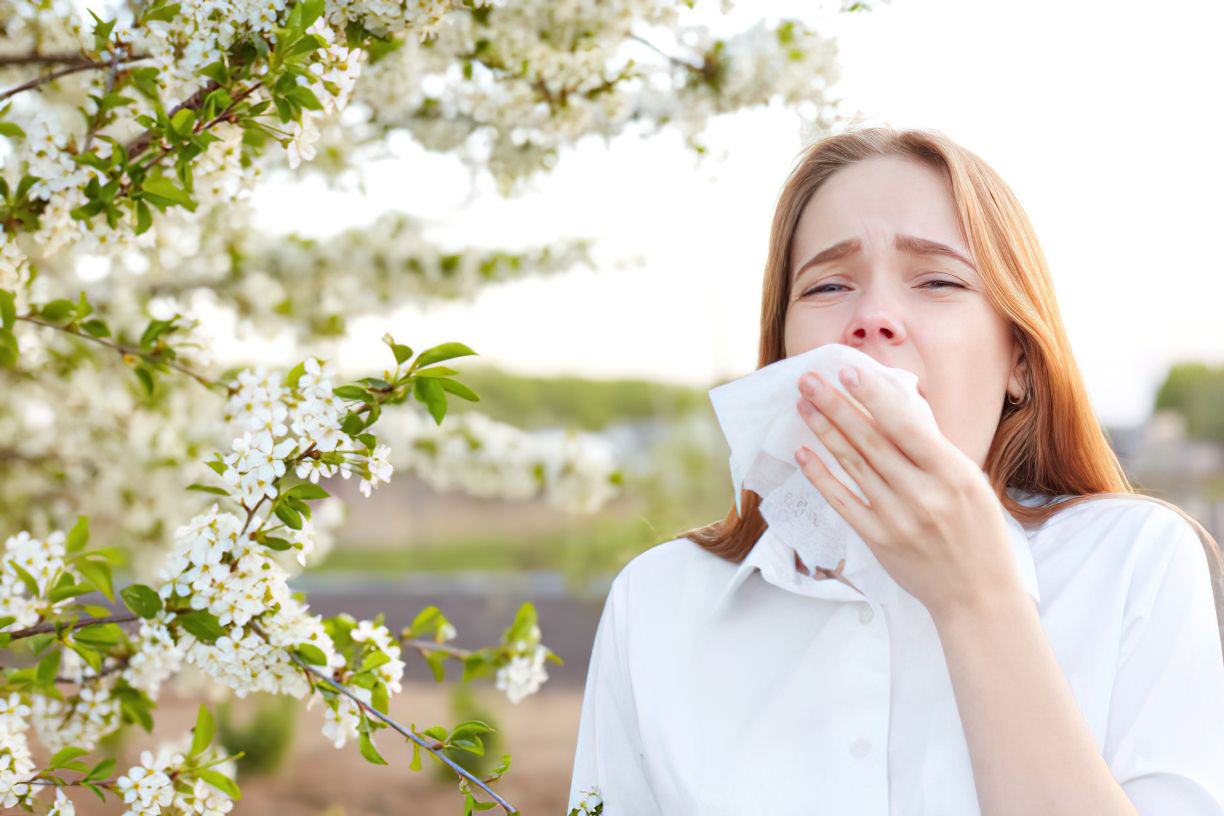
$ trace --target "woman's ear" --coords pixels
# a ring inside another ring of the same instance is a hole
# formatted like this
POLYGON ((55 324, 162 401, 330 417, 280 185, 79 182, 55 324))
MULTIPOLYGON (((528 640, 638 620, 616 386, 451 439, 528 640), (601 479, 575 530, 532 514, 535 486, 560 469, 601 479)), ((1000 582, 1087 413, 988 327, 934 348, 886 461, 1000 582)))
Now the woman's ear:
POLYGON ((1008 380, 1007 393, 1018 400, 1026 398, 1029 384, 1027 356, 1021 351, 1017 360, 1013 366, 1008 380))

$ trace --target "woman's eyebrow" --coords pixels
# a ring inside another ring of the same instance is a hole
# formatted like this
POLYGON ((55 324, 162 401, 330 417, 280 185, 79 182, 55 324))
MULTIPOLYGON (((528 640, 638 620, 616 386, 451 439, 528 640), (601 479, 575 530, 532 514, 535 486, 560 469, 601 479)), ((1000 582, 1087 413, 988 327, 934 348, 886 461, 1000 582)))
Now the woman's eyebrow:
MULTIPOLYGON (((898 234, 895 240, 895 248, 900 251, 920 255, 937 255, 949 257, 962 263, 977 273, 975 265, 959 251, 942 243, 914 236, 898 234)), ((842 241, 823 250, 804 263, 795 273, 795 279, 808 268, 843 258, 861 251, 861 241, 856 238, 842 241)))

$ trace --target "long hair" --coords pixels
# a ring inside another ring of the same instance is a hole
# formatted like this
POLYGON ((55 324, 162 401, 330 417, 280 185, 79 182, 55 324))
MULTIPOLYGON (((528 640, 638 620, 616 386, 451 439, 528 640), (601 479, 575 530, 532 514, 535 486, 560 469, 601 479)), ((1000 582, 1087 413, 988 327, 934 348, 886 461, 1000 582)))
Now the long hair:
MULTIPOLYGON (((792 241, 803 207, 834 172, 864 159, 880 156, 905 156, 930 165, 950 181, 959 221, 993 306, 1011 320, 1013 334, 1027 360, 1026 398, 1017 406, 1005 400, 998 425, 983 468, 1003 506, 1026 528, 1044 523, 1058 510, 1098 497, 1112 495, 1146 499, 1169 507, 1191 523, 1206 550, 1222 647, 1224 651, 1224 560, 1218 543, 1200 523, 1171 502, 1138 492, 1128 479, 1092 409, 1058 311, 1048 266, 1030 221, 1008 185, 982 159, 937 131, 883 126, 854 129, 825 137, 802 151, 781 192, 773 218, 763 284, 758 369, 785 358, 784 328, 789 297, 792 241), (1005 490, 1009 487, 1062 499, 1029 506, 1013 499, 1005 490)), ((767 527, 759 511, 761 497, 750 490, 741 490, 741 516, 733 504, 725 518, 679 534, 718 556, 737 563, 743 559, 767 527)))

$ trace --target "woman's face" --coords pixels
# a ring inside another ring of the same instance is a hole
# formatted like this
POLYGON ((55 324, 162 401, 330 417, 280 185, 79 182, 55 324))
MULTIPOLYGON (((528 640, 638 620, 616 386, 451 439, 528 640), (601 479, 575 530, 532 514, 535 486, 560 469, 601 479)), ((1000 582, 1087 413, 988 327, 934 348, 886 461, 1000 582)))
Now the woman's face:
POLYGON ((1010 322, 992 308, 959 225, 950 185, 937 171, 911 158, 888 156, 862 160, 831 175, 803 208, 792 243, 791 290, 785 323, 785 353, 789 357, 828 343, 841 343, 861 351, 883 365, 912 371, 944 435, 983 468, 1008 391, 1019 397, 1024 384, 1020 348, 1012 336, 1010 322))

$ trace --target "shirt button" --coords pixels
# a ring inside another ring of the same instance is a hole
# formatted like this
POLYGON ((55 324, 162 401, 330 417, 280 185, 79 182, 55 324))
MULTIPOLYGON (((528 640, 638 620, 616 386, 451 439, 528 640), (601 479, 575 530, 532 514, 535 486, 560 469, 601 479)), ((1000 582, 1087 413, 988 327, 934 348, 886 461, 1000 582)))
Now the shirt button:
POLYGON ((857 758, 860 758, 864 756, 870 751, 871 745, 870 741, 866 739, 858 739, 850 744, 850 751, 853 756, 857 758))
POLYGON ((869 623, 873 620, 875 612, 870 605, 864 605, 860 608, 859 615, 859 619, 861 623, 865 624, 869 623))

